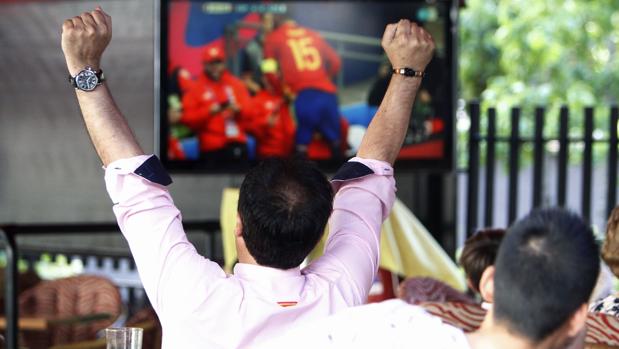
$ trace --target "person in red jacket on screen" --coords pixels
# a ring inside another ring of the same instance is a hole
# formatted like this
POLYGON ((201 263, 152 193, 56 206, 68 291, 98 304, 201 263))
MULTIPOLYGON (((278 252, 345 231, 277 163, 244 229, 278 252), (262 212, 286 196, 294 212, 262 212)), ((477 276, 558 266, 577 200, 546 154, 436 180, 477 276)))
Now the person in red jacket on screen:
POLYGON ((295 124, 290 111, 290 107, 287 99, 282 91, 281 84, 278 79, 271 71, 275 69, 268 69, 268 64, 263 64, 263 72, 262 81, 264 88, 258 91, 256 95, 252 98, 251 106, 243 119, 242 126, 245 131, 255 137, 257 142, 257 154, 259 159, 263 159, 273 157, 287 157, 291 155, 294 149, 295 124))
POLYGON ((328 143, 331 150, 332 157, 336 158, 341 157, 341 145, 340 116, 336 94, 337 90, 331 79, 338 73, 341 66, 341 60, 335 51, 317 32, 301 26, 283 15, 274 15, 274 30, 265 37, 264 46, 264 57, 266 61, 273 61, 277 63, 284 85, 296 96, 294 104, 297 121, 296 142, 296 151, 303 154, 307 154, 307 148, 311 141, 315 132, 319 132, 328 143))
POLYGON ((210 46, 205 49, 202 56, 204 67, 204 72, 194 84, 187 90, 182 99, 183 112, 180 122, 190 127, 199 135, 201 156, 205 159, 215 161, 241 159, 247 157, 246 135, 239 126, 239 120, 243 112, 247 111, 251 101, 249 93, 241 80, 235 77, 225 68, 225 55, 223 49, 217 46, 210 46))

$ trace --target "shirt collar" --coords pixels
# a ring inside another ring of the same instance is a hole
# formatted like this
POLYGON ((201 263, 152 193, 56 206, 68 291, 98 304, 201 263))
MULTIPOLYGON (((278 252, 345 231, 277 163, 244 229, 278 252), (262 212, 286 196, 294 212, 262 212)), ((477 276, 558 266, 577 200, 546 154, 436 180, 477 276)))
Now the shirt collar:
POLYGON ((297 277, 301 276, 300 267, 288 269, 282 269, 274 268, 251 264, 241 263, 237 263, 234 268, 233 272, 235 276, 246 280, 262 280, 279 279, 297 277))

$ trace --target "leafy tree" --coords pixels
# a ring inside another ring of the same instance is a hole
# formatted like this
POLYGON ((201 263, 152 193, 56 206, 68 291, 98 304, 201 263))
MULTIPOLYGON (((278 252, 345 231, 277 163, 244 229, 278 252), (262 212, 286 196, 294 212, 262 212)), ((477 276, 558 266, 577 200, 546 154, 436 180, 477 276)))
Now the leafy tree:
MULTIPOLYGON (((533 107, 546 105, 547 111, 545 134, 554 137, 558 132, 558 110, 561 105, 568 105, 571 111, 570 132, 573 136, 582 136, 583 118, 582 110, 586 106, 596 107, 595 128, 597 137, 607 137, 609 106, 616 102, 619 91, 619 63, 617 50, 619 42, 619 0, 543 0, 533 1, 511 0, 467 0, 467 7, 462 10, 460 16, 460 49, 459 63, 460 97, 468 101, 481 100, 483 110, 490 106, 497 106, 498 114, 497 124, 500 134, 510 134, 509 107, 521 105, 524 109, 521 131, 522 135, 533 135, 533 107)), ((464 140, 465 135, 460 135, 460 140, 464 140)))

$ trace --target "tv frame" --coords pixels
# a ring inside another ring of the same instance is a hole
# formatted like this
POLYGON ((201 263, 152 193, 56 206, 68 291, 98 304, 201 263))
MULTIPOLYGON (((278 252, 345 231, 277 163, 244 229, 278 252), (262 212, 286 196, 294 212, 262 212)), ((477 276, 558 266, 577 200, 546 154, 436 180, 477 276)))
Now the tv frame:
MULTIPOLYGON (((155 153, 161 160, 165 168, 171 173, 198 174, 243 174, 257 162, 245 161, 232 164, 226 164, 225 168, 214 167, 191 160, 169 160, 167 157, 169 129, 165 113, 168 109, 167 100, 162 95, 167 89, 167 77, 162 73, 162 69, 167 69, 167 62, 168 4, 176 0, 154 0, 154 18, 159 20, 154 22, 154 147, 155 153)), ((448 9, 445 26, 445 50, 446 66, 450 66, 451 74, 447 74, 450 81, 446 100, 450 105, 445 109, 450 111, 451 115, 445 119, 445 132, 444 155, 441 159, 396 160, 395 165, 400 173, 421 171, 432 172, 449 172, 455 169, 455 145, 456 135, 455 122, 457 102, 458 70, 457 60, 458 46, 458 13, 460 5, 460 0, 412 0, 417 3, 445 3, 448 9)), ((342 164, 327 160, 316 160, 317 165, 326 172, 334 172, 342 164)), ((368 2, 361 0, 334 0, 340 2, 368 2)), ((387 6, 391 2, 400 1, 380 1, 387 6)), ((248 2, 261 2, 258 0, 249 0, 248 2)), ((192 2, 199 2, 195 0, 186 0, 192 2)))

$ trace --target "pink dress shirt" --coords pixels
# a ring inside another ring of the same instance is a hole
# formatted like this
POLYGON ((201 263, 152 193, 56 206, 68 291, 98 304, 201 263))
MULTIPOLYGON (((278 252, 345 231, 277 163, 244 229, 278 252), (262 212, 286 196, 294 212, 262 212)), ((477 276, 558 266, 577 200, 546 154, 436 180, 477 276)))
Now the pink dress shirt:
POLYGON ((336 193, 333 212, 329 224, 330 233, 323 255, 303 269, 297 268, 285 270, 246 264, 237 264, 232 275, 227 275, 218 264, 198 254, 192 244, 188 241, 181 222, 181 216, 165 186, 151 182, 133 172, 150 157, 140 156, 119 160, 108 165, 105 176, 107 190, 114 204, 114 212, 121 230, 127 240, 135 261, 145 290, 163 326, 163 349, 181 348, 185 349, 252 348, 296 326, 325 317, 342 309, 364 303, 378 268, 380 232, 382 223, 389 213, 395 200, 395 184, 392 167, 385 162, 358 158, 350 160, 363 163, 374 172, 356 179, 333 182, 336 193))

